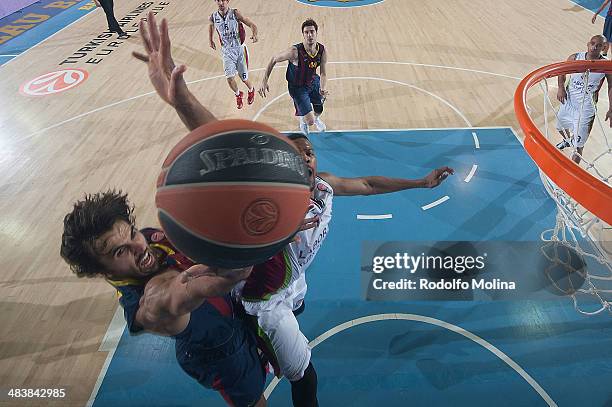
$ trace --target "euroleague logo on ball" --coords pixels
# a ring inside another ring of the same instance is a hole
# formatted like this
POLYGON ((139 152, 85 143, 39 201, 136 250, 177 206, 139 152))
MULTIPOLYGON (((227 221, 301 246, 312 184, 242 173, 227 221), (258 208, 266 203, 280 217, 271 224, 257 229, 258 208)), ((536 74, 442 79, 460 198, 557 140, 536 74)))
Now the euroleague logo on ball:
POLYGON ((265 145, 269 143, 270 137, 266 135, 260 134, 253 136, 250 139, 251 143, 258 145, 265 145))
POLYGON ((65 69, 44 74, 37 77, 21 85, 19 90, 22 95, 29 96, 46 96, 66 91, 79 85, 85 81, 89 75, 87 71, 83 69, 74 68, 72 69, 65 69))
POLYGON ((251 203, 244 211, 242 217, 242 223, 245 230, 252 235, 260 235, 265 234, 272 230, 277 224, 279 216, 279 209, 275 203, 267 199, 258 199, 251 203))

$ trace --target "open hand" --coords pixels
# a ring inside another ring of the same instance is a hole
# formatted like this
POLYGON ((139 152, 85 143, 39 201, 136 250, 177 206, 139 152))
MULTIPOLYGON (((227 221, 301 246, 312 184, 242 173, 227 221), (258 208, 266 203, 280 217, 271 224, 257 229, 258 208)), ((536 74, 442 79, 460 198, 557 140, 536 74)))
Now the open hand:
POLYGON ((567 98, 567 93, 565 89, 566 88, 559 88, 557 94, 557 100, 563 104, 566 100, 567 98))
POLYGON ((162 19, 161 23, 158 27, 156 23, 155 17, 151 11, 147 18, 147 22, 140 20, 140 29, 142 40, 146 53, 132 52, 134 57, 148 64, 148 72, 149 78, 155 89, 159 95, 164 101, 172 106, 187 103, 189 93, 183 75, 186 70, 186 65, 176 66, 171 55, 171 45, 168 30, 168 24, 166 19, 162 19))
POLYGON ((429 188, 433 188, 439 185, 450 175, 454 174, 454 169, 445 166, 434 170, 427 175, 424 179, 425 183, 425 187, 429 188))
POLYGON ((268 86, 267 82, 263 82, 260 87, 258 91, 261 97, 266 97, 266 93, 269 92, 269 84, 268 86))

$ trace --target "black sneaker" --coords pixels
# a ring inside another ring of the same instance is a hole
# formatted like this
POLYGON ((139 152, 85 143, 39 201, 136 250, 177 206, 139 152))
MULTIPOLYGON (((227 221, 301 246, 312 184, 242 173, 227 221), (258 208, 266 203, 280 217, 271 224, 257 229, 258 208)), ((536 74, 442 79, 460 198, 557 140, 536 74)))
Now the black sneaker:
POLYGON ((567 147, 570 147, 570 144, 565 140, 562 141, 555 146, 560 150, 562 150, 567 147))

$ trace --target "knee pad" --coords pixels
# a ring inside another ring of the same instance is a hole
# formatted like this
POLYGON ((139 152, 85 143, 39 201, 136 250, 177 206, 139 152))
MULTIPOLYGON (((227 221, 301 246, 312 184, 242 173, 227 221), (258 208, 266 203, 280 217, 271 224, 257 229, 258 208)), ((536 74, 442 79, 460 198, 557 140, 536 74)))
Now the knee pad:
POLYGON ((323 112, 323 104, 313 104, 313 109, 316 114, 319 115, 323 112))

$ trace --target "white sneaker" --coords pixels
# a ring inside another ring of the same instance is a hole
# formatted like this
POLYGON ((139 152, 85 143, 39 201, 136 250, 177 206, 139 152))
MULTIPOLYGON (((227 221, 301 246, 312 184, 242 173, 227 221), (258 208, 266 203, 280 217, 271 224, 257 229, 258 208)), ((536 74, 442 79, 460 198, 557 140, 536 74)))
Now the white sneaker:
POLYGON ((318 131, 321 132, 325 132, 326 130, 326 126, 318 116, 315 119, 315 125, 318 131))
POLYGON ((300 132, 301 132, 306 135, 310 134, 309 133, 309 128, 308 124, 304 121, 303 117, 300 117, 299 128, 300 132))

